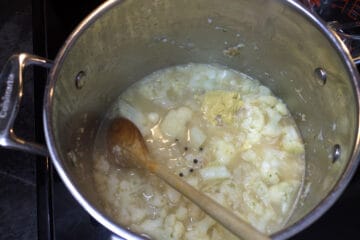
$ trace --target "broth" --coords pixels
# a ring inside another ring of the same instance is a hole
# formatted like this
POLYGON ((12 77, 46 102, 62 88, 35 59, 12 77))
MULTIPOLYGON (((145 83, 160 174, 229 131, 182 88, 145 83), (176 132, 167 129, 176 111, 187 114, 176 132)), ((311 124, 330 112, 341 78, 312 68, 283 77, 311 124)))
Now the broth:
POLYGON ((119 168, 108 161, 105 149, 105 135, 108 121, 118 116, 123 116, 134 122, 143 134, 150 152, 155 160, 167 166, 171 171, 196 188, 212 198, 264 233, 271 234, 282 228, 290 216, 300 191, 305 170, 304 147, 301 137, 294 121, 284 103, 273 95, 270 90, 255 80, 246 75, 219 65, 197 64, 188 64, 160 70, 137 82, 120 94, 118 101, 109 109, 107 117, 98 133, 94 158, 94 175, 96 189, 103 198, 104 210, 123 226, 154 239, 230 239, 235 237, 180 194, 154 175, 139 169, 119 168))

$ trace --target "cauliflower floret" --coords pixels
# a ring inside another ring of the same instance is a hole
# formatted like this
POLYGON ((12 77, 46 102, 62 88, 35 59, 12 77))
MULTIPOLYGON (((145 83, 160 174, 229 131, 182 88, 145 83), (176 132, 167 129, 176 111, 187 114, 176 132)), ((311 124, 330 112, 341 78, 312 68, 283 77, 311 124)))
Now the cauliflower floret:
POLYGON ((259 142, 260 142, 261 138, 261 133, 256 131, 251 131, 246 133, 246 139, 242 146, 241 145, 242 150, 246 150, 249 149, 255 144, 259 142))
POLYGON ((277 169, 283 164, 282 160, 286 157, 286 153, 283 151, 278 150, 270 148, 265 148, 264 147, 262 157, 263 155, 263 160, 262 165, 264 165, 264 163, 269 165, 269 166, 265 168, 269 169, 277 169))
POLYGON ((119 186, 121 190, 125 191, 129 191, 131 189, 131 185, 129 181, 125 180, 122 180, 118 186, 119 186))
POLYGON ((158 194, 154 194, 154 195, 150 200, 149 198, 149 203, 154 206, 157 207, 161 208, 162 207, 167 204, 166 203, 166 202, 162 195, 158 194))
POLYGON ((221 240, 225 239, 223 237, 223 233, 218 231, 219 230, 215 229, 212 231, 211 239, 216 240, 221 240))
MULTIPOLYGON (((150 74, 148 81, 144 81, 143 82, 139 82, 137 86, 138 92, 145 98, 152 100, 166 97, 167 93, 167 92, 170 87, 169 81, 164 81, 162 75, 156 72, 151 75, 150 74), (150 81, 154 84, 148 84, 149 80, 150 81)), ((171 70, 167 70, 167 73, 170 73, 171 70)))
POLYGON ((177 191, 174 189, 170 187, 168 187, 166 193, 167 196, 169 200, 172 204, 174 204, 178 202, 179 202, 180 198, 181 198, 181 194, 177 191))
POLYGON ((241 153, 241 157, 246 161, 251 162, 255 162, 258 158, 257 154, 253 150, 249 149, 250 150, 247 150, 241 153))
POLYGON ((264 213, 265 209, 265 207, 261 200, 256 197, 256 194, 255 194, 251 191, 246 190, 243 194, 243 196, 242 194, 243 200, 247 207, 251 210, 249 213, 254 213, 258 215, 260 215, 264 213))
POLYGON ((250 132, 260 132, 263 127, 264 127, 265 121, 264 115, 261 110, 258 107, 254 106, 249 105, 245 106, 245 113, 240 120, 241 120, 241 127, 245 129, 250 132))
POLYGON ((304 150, 304 146, 302 143, 301 139, 298 134, 296 130, 293 126, 289 126, 283 129, 284 135, 281 144, 284 150, 288 151, 288 152, 296 154, 302 153, 306 150, 304 150))
POLYGON ((289 209, 291 207, 290 203, 292 202, 292 199, 289 199, 294 197, 294 193, 298 188, 300 184, 296 181, 287 181, 285 182, 281 182, 277 184, 270 187, 269 194, 269 198, 272 203, 277 205, 280 206, 280 209, 282 213, 286 213, 289 209))
POLYGON ((113 196, 115 196, 118 190, 118 188, 120 184, 119 180, 115 173, 110 173, 112 174, 108 175, 108 183, 107 181, 108 189, 107 194, 110 200, 113 196))
POLYGON ((199 65, 192 69, 196 71, 196 74, 192 74, 189 81, 189 86, 194 89, 203 89, 210 90, 215 89, 218 85, 217 79, 216 77, 216 73, 211 67, 204 65, 199 65))
POLYGON ((202 219, 203 220, 196 222, 197 223, 193 224, 192 229, 186 232, 185 235, 185 239, 200 239, 205 240, 209 239, 209 236, 207 234, 207 233, 212 226, 216 223, 214 220, 207 216, 202 219))
POLYGON ((216 158, 216 162, 218 162, 222 164, 223 165, 225 165, 229 163, 233 157, 235 153, 235 147, 230 143, 222 139, 214 139, 211 143, 212 149, 214 149, 214 151, 216 158))
POLYGON ((230 172, 229 172, 225 166, 210 166, 212 167, 208 167, 201 169, 200 170, 200 174, 204 181, 216 179, 219 179, 230 178, 231 176, 230 172))
POLYGON ((154 124, 158 122, 160 117, 159 118, 159 114, 155 112, 152 112, 148 114, 148 118, 151 123, 154 124))
POLYGON ((283 102, 279 101, 278 102, 275 106, 275 109, 282 115, 286 115, 288 114, 288 110, 286 106, 283 102))
POLYGON ((261 95, 270 95, 271 93, 270 89, 264 86, 260 85, 258 88, 260 96, 261 95))
POLYGON ((267 136, 276 137, 281 134, 281 127, 279 126, 279 122, 281 118, 281 116, 276 110, 269 108, 265 110, 269 119, 262 132, 262 134, 267 136))
POLYGON ((277 104, 278 100, 276 97, 270 95, 266 95, 264 96, 260 96, 258 99, 259 102, 265 105, 267 105, 267 107, 273 107, 277 104))
POLYGON ((198 148, 205 142, 206 138, 206 136, 200 128, 196 127, 192 127, 190 130, 190 143, 192 147, 197 149, 198 148))
POLYGON ((203 214, 202 210, 196 205, 190 202, 188 206, 188 209, 189 217, 195 220, 199 220, 200 218, 203 214))
POLYGON ((159 232, 160 229, 162 229, 163 223, 163 219, 159 218, 155 218, 157 219, 147 219, 142 223, 138 227, 140 231, 150 233, 152 233, 152 236, 153 234, 156 239, 157 237, 157 236, 161 238, 161 233, 163 233, 163 231, 159 232))
POLYGON ((171 235, 173 239, 181 239, 181 238, 185 232, 185 228, 183 224, 181 222, 177 221, 176 222, 174 226, 173 231, 171 235))
POLYGON ((137 223, 143 220, 146 216, 146 210, 143 209, 133 205, 128 205, 127 207, 131 216, 131 221, 137 223))
POLYGON ((171 227, 171 228, 175 225, 176 221, 176 216, 174 214, 170 214, 165 218, 164 222, 165 224, 165 228, 171 227))
POLYGON ((187 177, 186 180, 187 183, 196 188, 198 187, 199 183, 199 179, 195 177, 187 177))
MULTIPOLYGON (((165 224, 164 229, 169 238, 165 238, 168 239, 181 239, 181 238, 185 231, 185 227, 184 226, 181 222, 176 220, 176 216, 173 214, 171 214, 167 216, 164 221, 165 224)), ((163 238, 165 237, 164 235, 163 238)))
POLYGON ((165 117, 160 126, 162 133, 170 137, 175 138, 179 138, 183 139, 185 137, 186 133, 186 124, 191 118, 193 113, 192 112, 189 108, 185 107, 181 107, 177 109, 170 110, 165 117))
POLYGON ((273 167, 269 162, 265 161, 264 161, 261 166, 261 172, 263 180, 268 184, 271 185, 279 183, 280 179, 279 177, 279 173, 276 168, 273 167))
POLYGON ((95 162, 95 169, 106 174, 109 170, 110 166, 109 162, 102 156, 102 158, 101 156, 97 162, 95 162))
POLYGON ((181 207, 177 208, 176 212, 176 216, 178 220, 183 221, 188 217, 188 209, 183 206, 179 206, 181 207))

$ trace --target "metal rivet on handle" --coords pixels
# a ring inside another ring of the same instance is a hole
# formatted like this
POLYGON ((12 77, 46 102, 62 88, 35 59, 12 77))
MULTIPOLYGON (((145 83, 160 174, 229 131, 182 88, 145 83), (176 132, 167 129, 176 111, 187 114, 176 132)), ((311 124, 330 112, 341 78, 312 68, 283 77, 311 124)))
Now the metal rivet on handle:
POLYGON ((82 89, 84 87, 85 83, 85 79, 86 73, 83 71, 81 71, 76 75, 75 80, 75 85, 77 89, 82 89))
POLYGON ((327 75, 326 71, 322 68, 319 67, 314 70, 315 77, 318 83, 323 86, 324 85, 326 84, 327 76, 327 75))
POLYGON ((333 147, 333 154, 332 152, 333 163, 335 162, 340 158, 341 154, 341 146, 339 144, 335 144, 333 147))

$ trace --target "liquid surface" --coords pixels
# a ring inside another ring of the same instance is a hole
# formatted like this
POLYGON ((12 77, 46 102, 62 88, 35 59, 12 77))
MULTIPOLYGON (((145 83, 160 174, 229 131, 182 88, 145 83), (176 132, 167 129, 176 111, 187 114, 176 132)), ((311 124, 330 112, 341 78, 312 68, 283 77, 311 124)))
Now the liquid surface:
MULTIPOLYGON (((301 187, 305 169, 304 146, 295 124, 285 104, 257 81, 241 73, 218 65, 189 64, 165 69, 156 72, 136 83, 121 94, 118 100, 109 110, 107 118, 111 119, 120 116, 126 117, 135 123, 142 133, 153 158, 170 169, 175 174, 226 207, 264 233, 270 234, 280 229, 285 224, 291 213, 301 187)), ((195 205, 154 175, 143 170, 126 168, 121 169, 108 161, 106 152, 99 150, 94 153, 94 175, 96 189, 103 198, 105 210, 122 225, 134 231, 154 239, 229 239, 236 238, 204 213, 195 205)), ((97 137, 98 149, 103 149, 107 125, 105 121, 97 137)))

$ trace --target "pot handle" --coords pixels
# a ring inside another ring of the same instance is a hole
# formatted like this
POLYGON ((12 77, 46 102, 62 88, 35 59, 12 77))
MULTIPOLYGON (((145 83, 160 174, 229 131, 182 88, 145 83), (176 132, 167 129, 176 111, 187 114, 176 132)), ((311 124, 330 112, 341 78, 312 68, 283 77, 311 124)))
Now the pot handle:
POLYGON ((360 35, 358 34, 353 34, 347 33, 350 31, 357 28, 360 28, 360 21, 353 22, 347 23, 340 23, 336 21, 332 21, 327 23, 328 27, 332 30, 336 32, 338 36, 339 36, 350 51, 351 55, 352 53, 352 58, 355 64, 358 66, 360 65, 360 53, 354 53, 353 51, 352 44, 355 42, 359 43, 360 39, 360 35))
POLYGON ((23 73, 26 66, 34 65, 49 68, 52 66, 52 61, 44 58, 29 54, 22 53, 20 54, 16 54, 10 57, 3 68, 0 74, 0 142, 0 146, 11 149, 20 150, 45 156, 48 156, 48 151, 45 146, 27 141, 17 137, 14 132, 13 127, 19 108, 23 92, 23 73))

